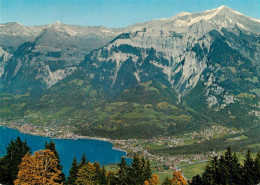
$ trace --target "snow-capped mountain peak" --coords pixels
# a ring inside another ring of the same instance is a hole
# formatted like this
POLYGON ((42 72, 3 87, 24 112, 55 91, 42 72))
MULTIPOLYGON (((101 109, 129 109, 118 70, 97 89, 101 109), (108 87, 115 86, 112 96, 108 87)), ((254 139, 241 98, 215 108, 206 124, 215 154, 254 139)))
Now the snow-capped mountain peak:
POLYGON ((175 26, 184 27, 189 26, 202 22, 204 22, 204 26, 206 29, 209 24, 213 26, 218 29, 225 28, 233 28, 237 26, 241 29, 252 32, 259 33, 260 27, 255 23, 260 22, 260 20, 255 19, 242 14, 225 6, 221 6, 219 7, 211 10, 207 10, 203 12, 198 13, 194 13, 188 14, 189 13, 181 14, 180 14, 171 18, 169 18, 169 22, 171 22, 175 24, 175 26))
POLYGON ((64 24, 60 21, 57 21, 53 24, 55 25, 56 24, 57 25, 64 24))
POLYGON ((182 12, 172 17, 168 18, 158 19, 143 23, 139 23, 129 27, 131 31, 136 31, 140 30, 144 27, 148 29, 150 28, 159 30, 164 29, 173 31, 178 32, 190 32, 190 28, 195 26, 196 27, 198 26, 203 28, 203 31, 206 32, 213 29, 219 30, 223 28, 230 29, 234 29, 232 28, 238 27, 243 30, 259 34, 260 32, 260 28, 259 24, 260 20, 244 15, 226 6, 221 6, 215 9, 207 10, 202 12, 194 13, 182 12))
POLYGON ((49 25, 49 27, 60 28, 66 27, 66 23, 65 25, 64 23, 60 21, 56 21, 55 23, 49 25))

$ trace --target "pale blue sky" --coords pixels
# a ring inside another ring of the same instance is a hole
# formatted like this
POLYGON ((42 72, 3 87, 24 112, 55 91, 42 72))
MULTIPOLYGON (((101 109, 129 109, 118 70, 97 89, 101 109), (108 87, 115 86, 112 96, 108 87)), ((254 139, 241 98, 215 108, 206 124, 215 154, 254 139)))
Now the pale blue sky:
POLYGON ((222 5, 225 5, 242 13, 252 17, 260 19, 260 0, 0 0, 0 23, 13 22, 17 22, 26 25, 40 25, 53 23, 59 20, 67 24, 95 26, 101 25, 109 27, 124 27, 139 22, 144 22, 149 20, 167 17, 170 17, 180 12, 198 12, 218 7, 222 5))

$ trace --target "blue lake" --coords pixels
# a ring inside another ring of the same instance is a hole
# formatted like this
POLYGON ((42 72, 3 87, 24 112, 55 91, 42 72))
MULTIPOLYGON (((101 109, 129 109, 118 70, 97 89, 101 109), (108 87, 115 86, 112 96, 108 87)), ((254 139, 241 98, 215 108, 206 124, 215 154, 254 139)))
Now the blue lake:
MULTIPOLYGON (((102 165, 104 165, 112 163, 116 163, 120 162, 121 157, 126 155, 126 152, 121 151, 113 149, 113 145, 109 142, 89 139, 79 139, 75 140, 71 139, 53 139, 56 145, 56 148, 60 156, 61 163, 63 167, 63 171, 67 177, 68 176, 72 161, 74 155, 79 163, 84 152, 87 159, 91 162, 97 161, 102 165)), ((50 142, 51 138, 39 136, 35 136, 21 133, 19 131, 5 127, 0 127, 0 157, 6 154, 6 148, 11 139, 15 139, 19 136, 23 141, 26 139, 28 146, 31 148, 32 152, 39 150, 44 149, 45 141, 50 142)), ((132 159, 126 159, 128 163, 132 159)))

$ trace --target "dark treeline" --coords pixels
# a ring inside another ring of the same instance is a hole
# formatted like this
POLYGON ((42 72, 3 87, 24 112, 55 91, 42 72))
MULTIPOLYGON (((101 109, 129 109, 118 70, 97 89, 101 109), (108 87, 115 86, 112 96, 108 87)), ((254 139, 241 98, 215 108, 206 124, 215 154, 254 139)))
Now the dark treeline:
POLYGON ((31 153, 30 148, 27 146, 26 141, 24 142, 18 137, 15 141, 11 140, 6 150, 6 152, 7 154, 0 159, 0 184, 13 184, 13 182, 17 177, 17 176, 19 169, 18 167, 26 153, 31 153))
POLYGON ((139 156, 135 155, 133 161, 130 166, 127 164, 124 158, 121 158, 121 162, 118 165, 118 171, 110 171, 107 173, 104 166, 102 168, 98 162, 92 163, 86 161, 84 154, 80 163, 78 163, 74 157, 73 161, 72 166, 70 170, 69 175, 67 179, 67 184, 70 185, 92 184, 109 185, 129 185, 127 184, 143 185, 145 181, 152 178, 152 172, 150 163, 149 159, 145 159, 144 157, 140 158, 139 156))
MULTIPOLYGON (((29 184, 35 185, 42 184, 61 185, 59 184, 76 185, 159 185, 159 179, 157 175, 152 173, 151 165, 149 159, 135 155, 131 164, 127 164, 124 158, 122 158, 120 163, 117 164, 117 169, 113 171, 106 171, 105 167, 96 162, 92 163, 87 160, 84 154, 83 155, 80 162, 77 162, 76 158, 74 157, 67 180, 62 172, 62 167, 60 164, 59 155, 55 147, 55 143, 51 141, 45 144, 45 150, 36 151, 32 156, 29 146, 28 148, 26 141, 22 141, 19 137, 14 141, 11 141, 6 149, 6 155, 0 158, 0 184, 12 185, 29 184)), ((252 185, 260 183, 260 151, 254 159, 250 150, 247 151, 243 162, 239 162, 235 152, 232 152, 229 146, 224 155, 215 157, 208 162, 202 175, 194 176, 189 183, 192 185, 252 185)), ((187 185, 187 182, 180 171, 175 171, 172 178, 165 178, 162 184, 165 185, 187 185)))
POLYGON ((219 156, 214 158, 206 165, 205 170, 202 176, 198 175, 193 178, 190 183, 192 185, 255 185, 260 183, 260 151, 253 160, 252 154, 250 150, 248 150, 245 156, 243 163, 240 163, 237 157, 235 152, 232 152, 229 146, 224 155, 219 156))

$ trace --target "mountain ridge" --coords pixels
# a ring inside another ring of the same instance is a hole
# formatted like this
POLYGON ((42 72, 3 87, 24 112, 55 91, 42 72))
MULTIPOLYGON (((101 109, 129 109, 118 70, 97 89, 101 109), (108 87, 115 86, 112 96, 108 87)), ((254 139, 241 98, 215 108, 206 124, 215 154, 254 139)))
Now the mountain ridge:
MULTIPOLYGON (((169 31, 172 27, 171 25, 165 28, 157 25, 151 21, 140 26, 140 30, 132 32, 128 32, 123 34, 112 41, 107 45, 98 51, 96 50, 92 52, 96 53, 102 50, 108 50, 105 52, 109 53, 109 50, 116 47, 129 45, 133 48, 141 48, 148 49, 152 48, 156 50, 156 52, 160 52, 163 57, 170 62, 171 60, 175 60, 174 63, 177 64, 185 59, 190 60, 194 60, 195 56, 193 51, 188 51, 197 48, 201 50, 202 54, 207 50, 209 50, 210 44, 214 38, 210 35, 210 31, 205 32, 202 28, 201 22, 195 23, 197 27, 189 27, 190 32, 178 32, 180 33, 169 31), (157 27, 155 28, 143 27, 150 24, 157 27), (187 43, 191 45, 187 47, 187 43), (204 48, 202 50, 199 48, 204 48), (162 30, 165 29, 166 31, 162 30)), ((166 66, 160 63, 153 63, 164 70, 164 74, 168 76, 169 80, 176 74, 172 74, 172 68, 175 68, 177 66, 166 66)), ((201 72, 196 76, 196 73, 193 73, 196 77, 194 82, 195 85, 202 71, 203 71, 207 65, 202 63, 201 69, 198 68, 198 63, 199 62, 195 60, 193 64, 195 70, 199 69, 201 72)), ((122 54, 122 58, 124 58, 126 53, 115 52, 110 55, 110 57, 119 58, 116 61, 116 70, 123 63, 118 61, 120 57, 118 55, 122 54)), ((184 70, 184 81, 179 84, 180 88, 187 79, 189 79, 190 75, 185 77, 185 74, 190 74, 190 68, 189 64, 185 69, 186 64, 183 68, 184 70)), ((219 31, 218 29, 219 35, 223 35, 221 28, 219 31)), ((224 7, 225 8, 217 9, 218 11, 228 9, 224 7)), ((102 61, 102 53, 100 57, 96 57, 102 61)), ((137 58, 132 57, 136 62, 138 58, 137 58)), ((136 77, 137 81, 141 78, 140 77, 136 77)), ((115 71, 115 78, 117 75, 117 71, 115 71)), ((211 23, 207 23, 207 24, 211 26, 211 23)), ((147 55, 147 53, 143 53, 143 55, 147 55)), ((138 74, 138 71, 134 72, 138 74)), ((171 82, 172 85, 175 82, 171 82)), ((191 87, 195 87, 192 84, 191 87)), ((211 29, 214 31, 215 28, 211 29)), ((204 58, 206 55, 204 53, 204 58)), ((108 60, 106 57, 106 61, 108 60)), ((130 55, 130 53, 127 54, 130 55)))

